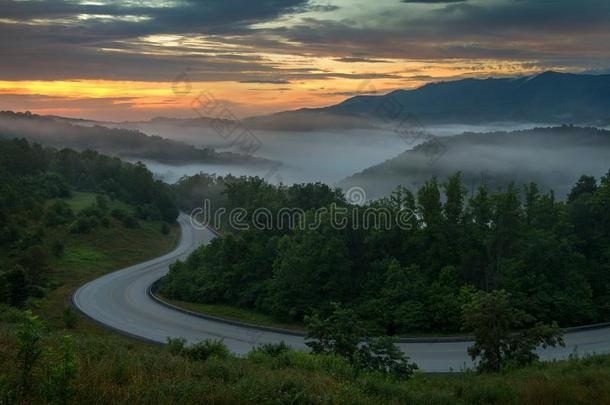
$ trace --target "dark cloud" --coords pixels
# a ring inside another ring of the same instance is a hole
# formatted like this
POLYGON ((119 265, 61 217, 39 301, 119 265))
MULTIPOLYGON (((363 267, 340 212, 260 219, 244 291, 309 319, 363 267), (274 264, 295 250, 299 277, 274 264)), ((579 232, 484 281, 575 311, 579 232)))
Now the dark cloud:
POLYGON ((132 35, 137 32, 143 33, 216 32, 240 32, 251 24, 272 20, 283 14, 306 9, 307 0, 265 0, 261 1, 241 0, 186 0, 169 7, 158 1, 156 6, 143 7, 141 3, 128 3, 116 1, 106 2, 102 4, 88 3, 81 4, 73 1, 59 0, 24 0, 20 1, 8 0, 0 0, 0 14, 1 18, 25 21, 35 19, 64 19, 86 14, 91 16, 100 15, 115 17, 137 16, 149 19, 144 23, 134 22, 130 23, 123 21, 118 24, 113 21, 101 24, 94 17, 91 22, 82 21, 77 28, 84 31, 97 31, 101 26, 122 27, 121 33, 132 35), (130 24, 134 29, 129 29, 130 24))
POLYGON ((465 2, 469 0, 400 0, 404 3, 418 3, 429 4, 446 3, 450 3, 465 2))
POLYGON ((241 83, 260 84, 289 84, 290 82, 291 81, 279 79, 275 80, 271 79, 266 80, 264 79, 251 79, 249 80, 242 80, 238 81, 241 83))
POLYGON ((381 63, 386 62, 386 61, 379 59, 375 59, 364 57, 359 57, 347 56, 345 57, 335 58, 336 61, 348 63, 359 63, 363 62, 368 63, 381 63))
POLYGON ((278 34, 307 47, 309 51, 332 56, 340 52, 348 58, 350 54, 367 53, 379 58, 431 59, 460 58, 484 58, 519 60, 538 60, 542 64, 563 64, 586 67, 592 64, 609 64, 610 52, 607 44, 610 39, 610 2, 603 0, 585 0, 577 2, 569 0, 488 0, 490 1, 451 2, 429 10, 414 18, 412 13, 381 13, 377 15, 364 15, 362 21, 308 19, 296 26, 276 29, 278 34))
POLYGON ((403 0, 405 8, 397 1, 398 9, 384 10, 382 5, 359 16, 351 10, 350 19, 320 17, 320 13, 342 13, 338 6, 301 0, 209 0, 205 1, 183 0, 167 8, 160 2, 125 2, 117 1, 83 2, 60 0, 18 1, 0 0, 0 50, 4 63, 0 64, 0 78, 5 80, 91 78, 157 81, 169 81, 188 66, 193 80, 230 80, 252 83, 283 84, 302 79, 319 78, 399 78, 391 74, 356 74, 319 71, 312 68, 286 66, 261 56, 267 53, 328 57, 346 63, 373 63, 395 58, 414 60, 478 59, 516 60, 543 66, 562 66, 601 69, 610 66, 610 0, 467 0, 403 0), (195 45, 185 41, 169 46, 142 42, 142 38, 152 35, 200 36, 204 41, 195 45), (315 11, 317 17, 294 19, 278 28, 255 28, 257 24, 297 15, 306 11, 315 11), (219 49, 213 42, 228 45, 227 49, 219 49))

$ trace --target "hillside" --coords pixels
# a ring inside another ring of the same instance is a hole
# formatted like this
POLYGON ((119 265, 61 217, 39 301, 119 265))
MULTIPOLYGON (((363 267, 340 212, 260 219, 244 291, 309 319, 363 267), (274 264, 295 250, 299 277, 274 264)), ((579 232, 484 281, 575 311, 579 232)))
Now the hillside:
POLYGON ((150 136, 136 130, 113 128, 108 128, 100 125, 84 126, 74 124, 75 121, 51 116, 41 116, 29 113, 17 113, 6 111, 0 113, 0 138, 24 138, 43 145, 58 148, 70 148, 83 151, 89 149, 103 153, 131 160, 144 159, 170 164, 204 163, 211 164, 262 164, 270 162, 264 159, 230 152, 218 152, 210 148, 198 148, 183 142, 168 139, 157 136, 150 136))
POLYGON ((436 139, 440 142, 440 154, 431 152, 428 148, 432 144, 424 144, 400 154, 394 158, 366 169, 343 180, 339 185, 345 190, 355 186, 364 188, 369 198, 387 195, 400 184, 414 190, 434 175, 442 181, 459 170, 470 193, 483 183, 492 189, 505 188, 512 180, 519 186, 534 181, 545 191, 553 190, 560 197, 565 196, 581 172, 597 176, 604 175, 609 169, 610 131, 588 128, 563 126, 510 132, 470 133, 436 139))
MULTIPOLYGON (((211 403, 222 404, 406 404, 552 404, 563 403, 576 404, 609 403, 610 391, 607 381, 610 376, 610 356, 600 356, 551 364, 538 364, 524 369, 499 374, 479 375, 472 372, 452 375, 435 375, 417 374, 409 381, 398 381, 372 373, 357 373, 347 361, 335 356, 315 356, 299 352, 269 353, 253 352, 245 358, 212 356, 206 360, 194 360, 175 355, 160 347, 147 345, 118 336, 96 334, 79 330, 68 330, 72 336, 69 355, 76 365, 74 375, 66 380, 67 404, 95 403, 138 404, 160 403, 191 404, 211 403)), ((11 382, 19 376, 7 372, 5 380, 0 380, 0 396, 9 399, 22 399, 26 403, 45 403, 58 398, 53 385, 45 382, 45 369, 61 369, 63 364, 58 359, 65 344, 65 330, 55 326, 43 336, 42 343, 47 351, 34 368, 31 392, 20 398, 11 382)), ((20 311, 0 309, 0 368, 14 371, 18 346, 15 330, 23 315, 20 311)))

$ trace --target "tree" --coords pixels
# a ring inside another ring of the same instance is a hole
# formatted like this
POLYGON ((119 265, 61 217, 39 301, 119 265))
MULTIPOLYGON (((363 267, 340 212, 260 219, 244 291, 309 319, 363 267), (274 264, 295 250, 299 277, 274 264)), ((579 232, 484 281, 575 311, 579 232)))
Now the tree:
POLYGON ((7 303, 12 306, 18 307, 22 307, 28 297, 27 287, 28 289, 28 282, 26 273, 21 266, 16 266, 3 275, 6 285, 7 293, 7 303))
POLYGON ((384 336, 382 337, 367 339, 359 348, 356 354, 356 366, 360 369, 388 374, 401 379, 407 379, 412 376, 415 371, 418 367, 416 364, 409 361, 409 357, 405 355, 395 343, 395 338, 384 336))
POLYGON ((308 332, 306 338, 306 345, 312 348, 312 351, 317 354, 328 353, 336 354, 353 361, 359 343, 365 335, 365 329, 353 310, 344 308, 337 302, 331 303, 332 309, 332 313, 327 317, 323 319, 317 314, 305 317, 305 321, 308 332))
POLYGON ((323 319, 316 314, 305 319, 308 331, 306 343, 315 354, 335 354, 346 358, 360 370, 374 371, 405 379, 410 377, 417 368, 416 364, 409 362, 409 358, 395 345, 395 339, 386 336, 373 338, 369 338, 361 321, 353 310, 344 308, 338 303, 332 302, 333 312, 327 317, 323 319))
POLYGON ((328 228, 323 230, 314 230, 297 231, 293 234, 282 237, 278 243, 277 258, 273 264, 273 277, 270 284, 270 305, 274 313, 283 318, 300 320, 306 315, 320 308, 320 303, 332 300, 343 301, 347 299, 352 284, 351 269, 351 264, 348 251, 344 241, 334 234, 334 230, 328 228))
POLYGON ((568 196, 568 201, 573 201, 581 195, 585 193, 589 193, 590 194, 594 193, 597 189, 597 182, 595 177, 583 175, 579 179, 575 185, 572 188, 568 196))
POLYGON ((463 307, 464 329, 474 331, 475 343, 467 349, 472 359, 480 358, 477 368, 479 372, 499 372, 504 366, 511 365, 524 366, 537 360, 538 356, 534 351, 538 346, 547 347, 553 347, 557 345, 564 345, 562 333, 556 324, 548 325, 536 323, 534 318, 523 311, 515 309, 510 302, 510 295, 501 289, 490 293, 480 292, 475 295, 472 301, 463 307))

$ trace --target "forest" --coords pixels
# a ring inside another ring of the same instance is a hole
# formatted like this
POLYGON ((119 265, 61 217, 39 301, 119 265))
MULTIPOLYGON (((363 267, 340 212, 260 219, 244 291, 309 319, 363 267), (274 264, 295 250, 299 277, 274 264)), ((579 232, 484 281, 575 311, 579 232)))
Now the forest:
MULTIPOLYGON (((334 303, 340 303, 354 310, 372 332, 393 335, 426 332, 460 332, 462 324, 462 309, 480 292, 502 291, 508 294, 512 305, 537 321, 550 323, 555 321, 563 327, 610 320, 610 173, 598 179, 584 175, 576 182, 565 200, 557 199, 552 192, 542 193, 535 183, 523 185, 510 184, 506 189, 489 190, 483 183, 472 193, 462 182, 460 172, 442 182, 433 177, 417 190, 398 187, 389 197, 367 202, 366 207, 397 212, 407 209, 414 212, 409 229, 393 226, 389 229, 364 229, 351 223, 343 229, 332 227, 328 216, 323 216, 321 225, 316 230, 287 228, 232 230, 223 223, 223 236, 200 248, 185 261, 174 264, 159 288, 164 296, 184 301, 233 305, 272 314, 278 320, 299 322, 314 314, 330 314, 334 303)), ((300 207, 306 212, 304 220, 310 222, 316 209, 334 204, 356 212, 349 220, 357 219, 362 207, 348 203, 342 192, 323 184, 271 185, 258 178, 215 177, 202 174, 182 179, 174 188, 183 209, 193 208, 209 197, 213 207, 244 208, 249 215, 258 207, 265 207, 275 214, 281 207, 300 207)))
POLYGON ((8 111, 0 111, 0 139, 24 138, 31 142, 39 143, 43 145, 60 149, 69 148, 80 151, 93 150, 109 155, 131 160, 146 159, 169 164, 182 164, 198 162, 212 163, 217 164, 225 163, 242 164, 245 160, 250 164, 269 164, 267 160, 256 157, 247 157, 238 153, 228 152, 218 152, 211 148, 199 148, 183 142, 145 134, 135 130, 116 128, 110 128, 99 125, 77 125, 66 119, 50 116, 43 116, 27 112, 23 113, 8 111))
POLYGON ((91 151, 78 152, 70 149, 57 150, 30 143, 25 139, 0 140, 0 246, 3 259, 0 265, 0 302, 19 307, 23 305, 29 297, 40 297, 52 286, 48 285, 52 269, 49 263, 51 258, 61 256, 64 248, 61 238, 61 229, 66 228, 72 234, 86 234, 98 227, 109 228, 114 222, 125 228, 138 227, 138 219, 151 219, 173 224, 178 214, 171 188, 166 184, 154 179, 152 173, 142 164, 132 164, 91 151), (65 201, 76 192, 97 193, 97 201, 76 213, 65 201), (122 202, 124 206, 110 207, 112 201, 122 202))

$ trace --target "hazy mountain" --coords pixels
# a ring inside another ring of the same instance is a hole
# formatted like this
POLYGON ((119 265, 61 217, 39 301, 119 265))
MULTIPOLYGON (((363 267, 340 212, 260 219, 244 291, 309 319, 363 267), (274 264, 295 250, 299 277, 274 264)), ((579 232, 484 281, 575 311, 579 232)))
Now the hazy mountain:
POLYGON ((24 138, 48 146, 59 148, 71 148, 79 150, 91 149, 104 153, 129 159, 144 159, 176 165, 191 163, 224 164, 269 164, 269 160, 230 152, 218 152, 211 148, 198 148, 189 144, 156 136, 150 136, 136 130, 112 128, 97 125, 96 121, 80 120, 51 116, 41 116, 29 113, 17 113, 6 111, 0 113, 0 138, 24 138))
POLYGON ((301 130, 332 126, 340 127, 395 126, 404 118, 416 119, 425 125, 443 123, 462 124, 479 124, 493 122, 526 122, 560 124, 608 125, 610 121, 610 75, 585 75, 548 72, 534 76, 513 78, 468 79, 428 84, 413 90, 397 90, 384 95, 365 95, 352 97, 336 105, 315 109, 303 109, 249 119, 251 125, 270 129, 301 130))
POLYGON ((363 188, 369 198, 387 195, 400 184, 414 191, 433 176, 442 181, 455 172, 461 171, 469 192, 475 190, 481 184, 486 184, 490 189, 504 188, 513 180, 518 186, 534 181, 545 190, 554 190, 559 197, 566 195, 577 179, 583 174, 599 176, 606 174, 610 168, 610 131, 588 128, 563 126, 510 132, 466 133, 450 137, 435 138, 378 165, 373 166, 344 180, 340 184, 344 190, 357 186, 363 188))

